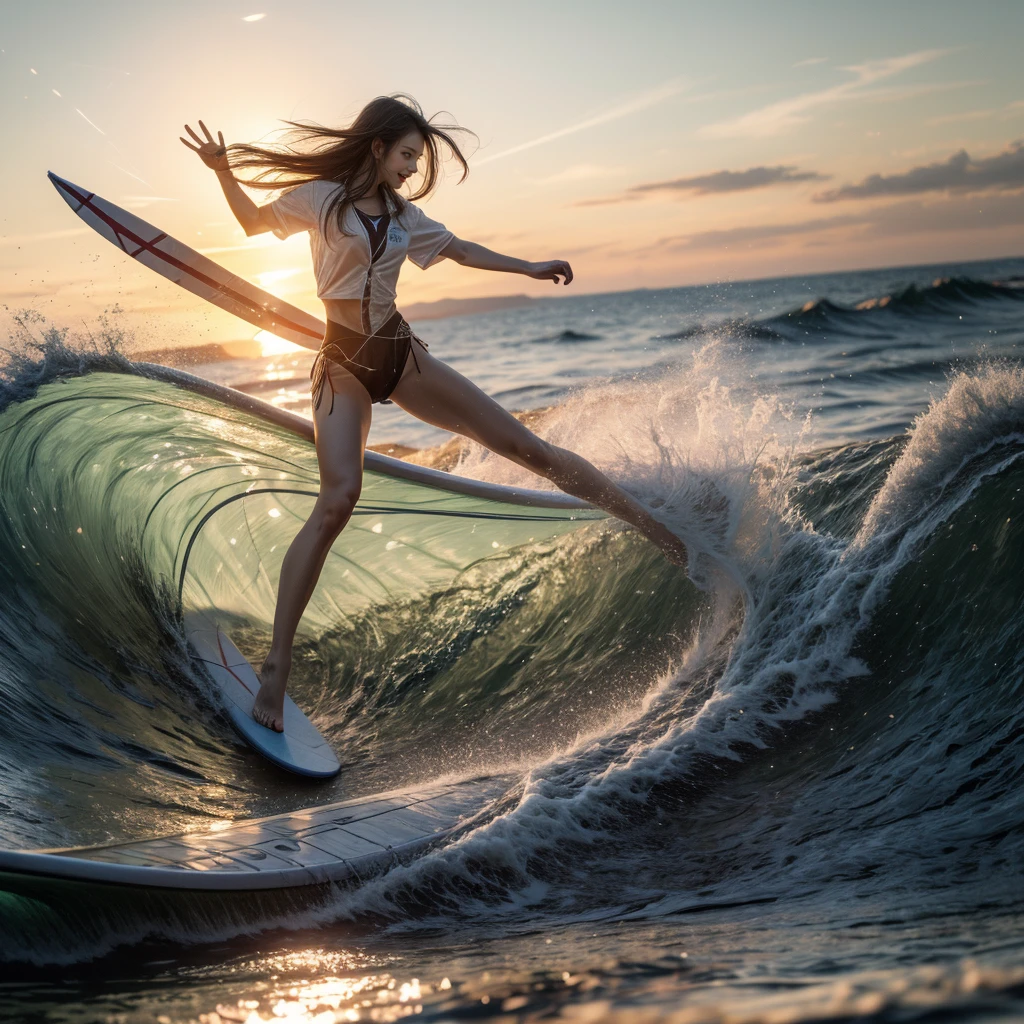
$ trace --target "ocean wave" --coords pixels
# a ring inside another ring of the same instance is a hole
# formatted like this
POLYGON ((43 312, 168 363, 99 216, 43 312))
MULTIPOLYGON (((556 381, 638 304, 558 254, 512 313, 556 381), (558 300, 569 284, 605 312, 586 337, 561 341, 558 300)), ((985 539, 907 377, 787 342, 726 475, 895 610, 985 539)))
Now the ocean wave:
MULTIPOLYGON (((355 891, 253 903, 245 913, 194 898, 160 914, 119 904, 96 909, 84 947, 53 924, 25 926, 38 959, 74 959, 148 934, 190 943, 265 927, 307 927, 348 918, 358 927, 425 927, 456 918, 537 920, 538 915, 653 914, 767 898, 825 884, 855 892, 887 862, 894 890, 1020 861, 1020 800, 1014 782, 1024 768, 1018 692, 1024 537, 1016 535, 1024 434, 1024 378, 1019 367, 999 364, 956 376, 905 436, 809 452, 812 435, 780 400, 754 391, 712 345, 686 369, 581 390, 534 424, 547 439, 585 454, 644 502, 691 545, 700 594, 636 535, 604 522, 549 540, 526 537, 499 557, 473 558, 454 576, 421 579, 401 601, 337 563, 299 645, 294 693, 353 764, 344 783, 376 787, 498 766, 519 770, 523 784, 454 842, 355 891)), ((149 378, 117 353, 84 357, 53 343, 44 358, 8 374, 0 400, 0 625, 7 841, 22 845, 94 841, 294 808, 302 799, 233 744, 174 623, 183 568, 234 617, 240 648, 254 658, 267 642, 274 601, 275 551, 307 508, 318 477, 313 449, 270 422, 149 378), (224 519, 185 556, 198 519, 227 494, 224 519), (293 496, 266 498, 245 489, 270 481, 293 496)), ((524 470, 469 447, 458 470, 503 484, 536 483, 524 470)))
POLYGON ((825 298, 810 301, 798 308, 769 319, 767 323, 775 324, 784 329, 788 327, 834 327, 865 322, 869 317, 881 314, 911 316, 952 313, 965 308, 994 301, 1019 302, 1024 301, 1024 291, 1010 284, 964 277, 936 278, 930 286, 923 287, 912 284, 886 295, 864 299, 852 306, 845 306, 825 298))
POLYGON ((567 328, 554 334, 534 338, 530 340, 529 344, 559 343, 577 343, 601 340, 602 336, 595 333, 589 333, 567 328))
POLYGON ((1024 599, 1024 538, 1014 524, 1024 472, 1017 461, 1024 448, 1014 426, 1024 407, 1017 369, 992 367, 980 379, 964 376, 920 418, 908 443, 898 438, 821 454, 804 463, 799 501, 777 520, 766 567, 743 561, 748 596, 743 609, 722 602, 647 698, 642 712, 532 768, 524 792, 504 813, 449 848, 338 900, 338 914, 411 922, 422 918, 424 891, 448 913, 518 917, 543 905, 555 917, 642 904, 658 891, 658 879, 671 864, 675 905, 712 906, 801 885, 856 886, 886 866, 897 889, 973 877, 982 862, 994 870, 1024 853, 1019 821, 1024 801, 1010 781, 1024 771, 1024 720, 1018 708, 1019 679, 1024 678, 1024 639, 1017 610, 1024 599), (808 517, 823 500, 836 526, 845 493, 855 496, 859 512, 836 535, 815 531, 808 517), (600 865, 605 882, 593 901, 568 880, 577 860, 600 865), (828 495, 816 495, 812 464, 829 478, 828 495), (909 843, 916 860, 900 860, 909 843), (921 455, 937 464, 922 472, 921 455), (953 474, 963 486, 945 486, 953 474))
MULTIPOLYGON (((183 604, 200 600, 218 609, 243 652, 256 662, 267 649, 276 596, 273 581, 294 528, 308 515, 319 487, 315 451, 308 440, 217 400, 150 378, 120 355, 85 357, 51 338, 43 359, 9 370, 0 422, 0 636, 8 637, 2 702, 13 730, 0 755, 8 772, 6 792, 27 794, 0 826, 5 841, 21 846, 84 843, 200 824, 212 814, 239 817, 272 812, 291 791, 283 783, 250 798, 242 794, 254 758, 235 740, 223 748, 224 715, 184 643, 178 619, 183 604), (98 786, 111 795, 102 812, 84 814, 82 787, 98 786), (44 799, 66 808, 51 824, 40 823, 36 809, 44 799), (43 770, 60 763, 59 779, 43 770), (39 673, 53 677, 41 691, 39 673)), ((358 760, 343 785, 386 788, 452 770, 472 771, 497 760, 521 762, 572 739, 613 703, 639 702, 652 666, 664 660, 673 630, 688 631, 700 612, 692 587, 639 538, 594 522, 575 538, 561 535, 581 529, 574 521, 473 523, 467 498, 429 493, 431 517, 416 519, 425 495, 368 473, 356 519, 332 551, 298 639, 293 692, 335 744, 358 760), (636 588, 656 579, 668 602, 639 603, 609 631, 605 607, 628 607, 636 588), (573 715, 552 715, 552 708, 569 706, 573 715)))
POLYGON ((705 338, 724 337, 738 339, 777 341, 785 338, 782 333, 762 322, 737 319, 729 319, 715 322, 701 322, 675 332, 651 336, 654 341, 689 340, 695 338, 705 338))
POLYGON ((892 322, 893 316, 907 320, 942 317, 995 303, 1024 302, 1024 290, 1014 281, 987 281, 964 277, 937 278, 928 286, 909 285, 884 295, 872 297, 847 305, 826 297, 810 300, 788 311, 759 319, 730 318, 714 321, 702 321, 671 333, 655 335, 652 340, 666 341, 716 338, 773 342, 791 340, 823 339, 836 334, 895 342, 900 326, 892 322))

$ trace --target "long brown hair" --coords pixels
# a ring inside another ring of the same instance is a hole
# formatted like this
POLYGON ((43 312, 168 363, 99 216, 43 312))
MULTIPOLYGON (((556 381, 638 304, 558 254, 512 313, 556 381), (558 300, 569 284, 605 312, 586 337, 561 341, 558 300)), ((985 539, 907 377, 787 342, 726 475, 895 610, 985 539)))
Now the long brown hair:
MULTIPOLYGON (((383 142, 386 154, 408 133, 416 129, 423 137, 425 164, 422 183, 409 199, 417 200, 432 194, 438 182, 441 160, 440 147, 442 143, 462 168, 461 183, 468 174, 468 164, 452 133, 468 131, 455 124, 437 124, 426 118, 419 104, 411 97, 404 94, 376 97, 362 109, 349 128, 331 128, 307 122, 286 121, 292 128, 279 149, 246 144, 233 144, 227 148, 232 169, 256 169, 257 173, 242 183, 259 189, 278 190, 318 180, 333 182, 343 186, 324 211, 325 224, 333 213, 342 232, 346 207, 370 193, 377 175, 377 161, 372 151, 374 140, 383 142)), ((385 182, 380 182, 378 191, 387 211, 401 213, 406 201, 385 182)))

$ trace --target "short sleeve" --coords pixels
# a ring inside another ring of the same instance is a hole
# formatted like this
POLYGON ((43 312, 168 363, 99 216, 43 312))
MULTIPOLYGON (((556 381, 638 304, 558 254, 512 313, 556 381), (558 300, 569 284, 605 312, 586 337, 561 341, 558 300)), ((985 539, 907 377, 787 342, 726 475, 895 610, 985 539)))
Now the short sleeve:
POLYGON ((306 231, 319 226, 319 211, 315 201, 314 182, 307 182, 288 191, 268 205, 278 225, 272 232, 278 237, 284 239, 297 232, 306 231))
POLYGON ((444 258, 440 254, 455 237, 444 225, 430 218, 413 204, 408 204, 406 208, 410 214, 409 220, 410 224, 409 231, 408 258, 422 269, 426 269, 444 258))

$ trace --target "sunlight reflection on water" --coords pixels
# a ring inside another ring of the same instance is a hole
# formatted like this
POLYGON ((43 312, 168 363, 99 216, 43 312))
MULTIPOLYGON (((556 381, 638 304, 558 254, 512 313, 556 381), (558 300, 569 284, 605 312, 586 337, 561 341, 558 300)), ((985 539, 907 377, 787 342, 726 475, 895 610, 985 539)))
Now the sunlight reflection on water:
MULTIPOLYGON (((423 998, 452 989, 447 977, 433 985, 422 983, 417 977, 402 981, 386 971, 346 976, 334 975, 334 971, 356 971, 367 965, 349 954, 311 949, 265 959, 238 967, 239 973, 263 973, 267 980, 233 1004, 218 1004, 215 1010, 198 1015, 200 1024, 259 1024, 271 1021, 298 1021, 319 1024, 368 1020, 386 1024, 423 1011, 423 998), (328 977, 294 979, 295 972, 321 973, 327 969, 328 977), (289 978, 286 985, 275 984, 283 976, 289 978)), ((160 1018, 160 1024, 170 1024, 172 1017, 160 1018)))

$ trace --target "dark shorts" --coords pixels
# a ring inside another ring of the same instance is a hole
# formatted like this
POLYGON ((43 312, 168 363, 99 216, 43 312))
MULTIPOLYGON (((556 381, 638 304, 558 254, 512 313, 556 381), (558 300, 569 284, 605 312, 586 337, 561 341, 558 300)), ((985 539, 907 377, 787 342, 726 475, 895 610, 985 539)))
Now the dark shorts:
POLYGON ((311 369, 311 391, 314 410, 319 407, 325 382, 331 387, 332 397, 329 413, 333 411, 334 387, 326 365, 327 360, 334 361, 359 380, 374 403, 389 403, 391 394, 401 379, 411 348, 415 362, 414 342, 426 348, 426 344, 416 337, 402 315, 396 311, 388 321, 372 335, 367 335, 335 322, 328 321, 325 337, 311 369))

